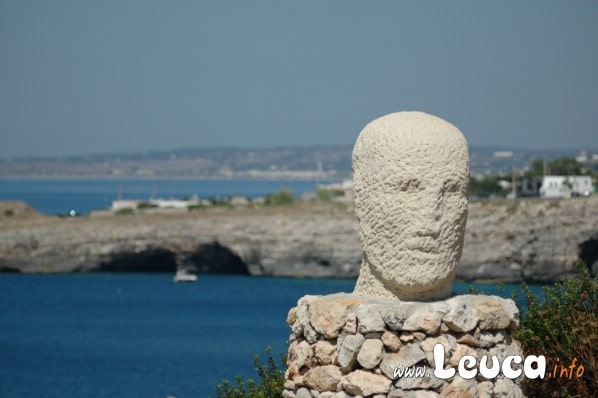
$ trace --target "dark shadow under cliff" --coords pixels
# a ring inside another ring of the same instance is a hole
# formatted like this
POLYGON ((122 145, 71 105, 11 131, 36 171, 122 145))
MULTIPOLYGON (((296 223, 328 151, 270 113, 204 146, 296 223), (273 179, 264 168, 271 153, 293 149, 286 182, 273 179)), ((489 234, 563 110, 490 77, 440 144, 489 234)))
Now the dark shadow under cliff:
POLYGON ((106 272, 144 272, 175 273, 179 268, 187 271, 197 273, 249 275, 248 267, 239 256, 226 247, 217 242, 201 244, 192 252, 176 253, 170 250, 162 248, 153 249, 136 252, 123 252, 117 253, 99 265, 99 271, 106 272))
POLYGON ((176 257, 174 253, 168 250, 162 249, 154 249, 138 252, 127 252, 115 254, 109 261, 100 264, 99 270, 110 272, 153 272, 174 273, 177 269, 176 257))

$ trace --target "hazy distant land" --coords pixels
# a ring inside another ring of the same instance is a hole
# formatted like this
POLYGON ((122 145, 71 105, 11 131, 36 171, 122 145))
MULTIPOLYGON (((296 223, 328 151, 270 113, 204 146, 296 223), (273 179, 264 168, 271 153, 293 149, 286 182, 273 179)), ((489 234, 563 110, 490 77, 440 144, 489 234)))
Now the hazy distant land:
MULTIPOLYGON (((55 158, 28 158, 0 159, 0 177, 79 178, 186 178, 209 179, 213 178, 288 179, 318 179, 339 180, 351 178, 351 159, 352 145, 340 145, 338 146, 323 146, 249 149, 235 148, 199 148, 181 149, 124 154, 105 154, 74 156, 55 158)), ((482 175, 511 172, 514 166, 518 171, 528 167, 534 159, 541 158, 548 160, 566 156, 575 156, 582 150, 535 150, 511 148, 485 147, 471 147, 470 152, 470 167, 472 175, 482 175)), ((586 149, 590 158, 598 151, 586 149)))

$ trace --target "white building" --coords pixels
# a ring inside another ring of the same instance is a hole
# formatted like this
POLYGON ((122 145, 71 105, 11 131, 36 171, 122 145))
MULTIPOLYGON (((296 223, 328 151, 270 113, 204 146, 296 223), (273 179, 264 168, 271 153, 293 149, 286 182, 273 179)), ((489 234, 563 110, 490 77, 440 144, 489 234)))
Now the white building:
POLYGON ((594 189, 592 184, 591 177, 587 176, 545 176, 539 191, 540 197, 547 198, 556 198, 574 195, 578 195, 587 196, 591 195, 594 189))

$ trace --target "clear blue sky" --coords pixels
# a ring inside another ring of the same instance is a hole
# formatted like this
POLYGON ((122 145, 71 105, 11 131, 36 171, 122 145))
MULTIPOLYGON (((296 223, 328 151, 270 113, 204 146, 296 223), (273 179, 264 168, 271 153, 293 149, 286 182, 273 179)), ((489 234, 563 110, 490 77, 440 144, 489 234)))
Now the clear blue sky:
POLYGON ((360 130, 372 119, 394 111, 419 110, 438 115, 460 127, 472 145, 522 146, 535 149, 598 147, 598 1, 557 0, 449 1, 254 1, 0 0, 0 159, 21 156, 47 156, 215 146, 261 147, 353 144, 360 130))

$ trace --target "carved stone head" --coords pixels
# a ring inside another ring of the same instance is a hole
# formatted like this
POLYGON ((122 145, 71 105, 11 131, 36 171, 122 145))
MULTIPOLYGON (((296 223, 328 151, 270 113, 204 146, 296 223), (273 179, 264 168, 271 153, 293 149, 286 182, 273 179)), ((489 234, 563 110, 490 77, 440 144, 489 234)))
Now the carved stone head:
POLYGON ((368 124, 359 135, 353 151, 354 193, 356 215, 364 257, 355 290, 357 294, 398 298, 404 300, 426 300, 447 297, 451 292, 453 276, 461 257, 467 213, 469 172, 468 146, 463 134, 453 125, 437 117, 419 112, 400 112, 384 116, 368 124))

